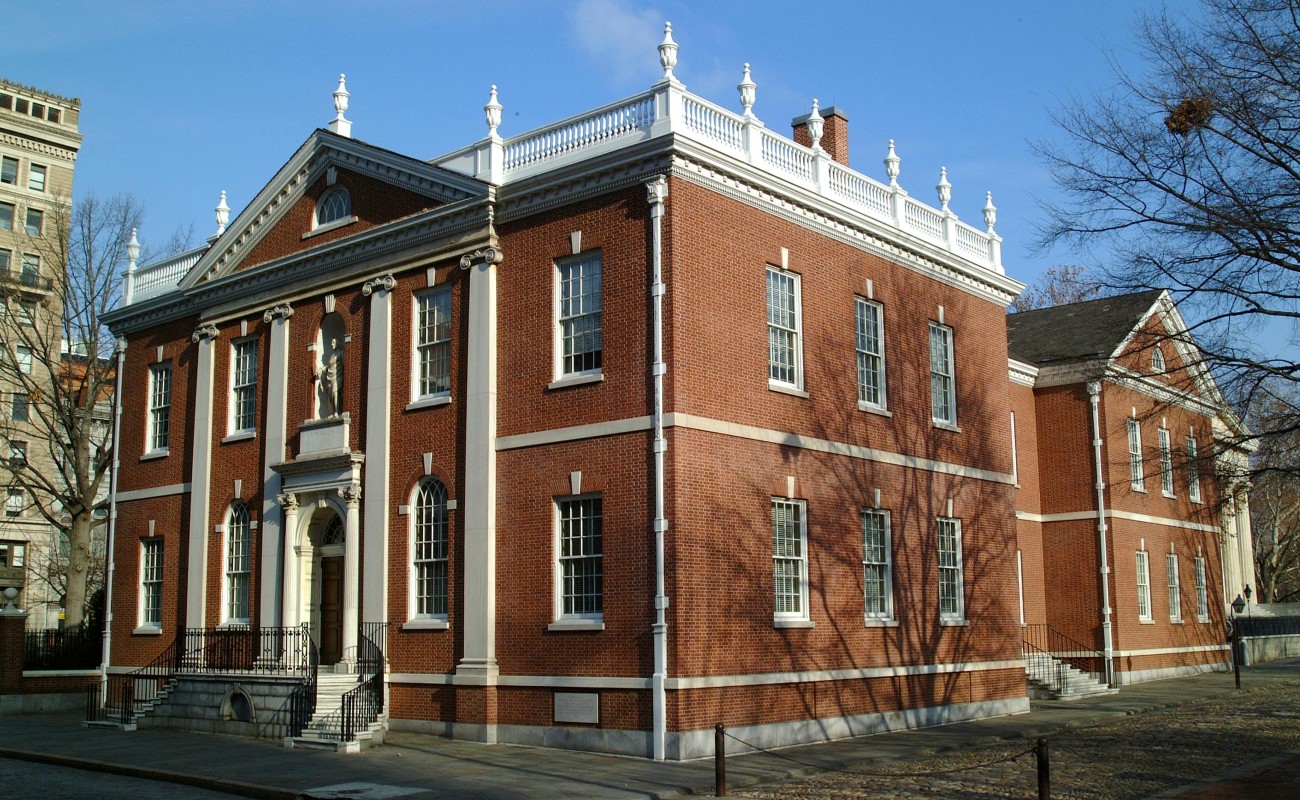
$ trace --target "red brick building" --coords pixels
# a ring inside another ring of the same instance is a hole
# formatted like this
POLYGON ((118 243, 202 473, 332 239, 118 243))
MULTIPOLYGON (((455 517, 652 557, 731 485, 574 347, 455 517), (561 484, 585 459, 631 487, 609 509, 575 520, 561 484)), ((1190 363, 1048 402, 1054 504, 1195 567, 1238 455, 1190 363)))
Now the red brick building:
POLYGON ((991 197, 978 230, 948 210, 951 187, 941 173, 937 208, 915 201, 898 185, 899 161, 890 143, 884 184, 848 168, 847 116, 833 108, 796 118, 793 140, 770 131, 753 115, 754 87, 746 69, 739 115, 689 94, 673 74, 676 44, 659 46, 665 75, 648 92, 540 130, 503 140, 495 86, 486 109, 488 137, 445 157, 424 162, 351 139, 342 81, 330 130, 316 130, 240 215, 205 248, 129 272, 125 306, 110 321, 123 340, 109 673, 120 675, 169 658, 218 676, 233 656, 214 657, 208 644, 247 632, 262 644, 244 668, 273 674, 283 628, 308 630, 323 668, 380 681, 381 724, 486 741, 520 742, 676 759, 711 754, 716 722, 752 743, 779 745, 1028 710, 1016 566, 1026 544, 1008 409, 1034 400, 1008 379, 1006 306, 1023 287, 1004 274, 991 197))

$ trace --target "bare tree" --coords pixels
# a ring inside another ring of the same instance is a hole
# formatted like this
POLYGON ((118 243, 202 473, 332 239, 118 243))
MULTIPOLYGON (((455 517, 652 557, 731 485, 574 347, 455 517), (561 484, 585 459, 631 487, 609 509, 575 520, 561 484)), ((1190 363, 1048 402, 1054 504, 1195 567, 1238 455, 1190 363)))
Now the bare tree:
MULTIPOLYGON (((1042 244, 1106 244, 1112 257, 1104 278, 1110 291, 1168 288, 1182 309, 1205 360, 1240 409, 1272 380, 1293 386, 1300 376, 1295 349, 1262 352, 1256 341, 1284 342, 1300 317, 1300 0, 1202 0, 1202 13, 1193 19, 1164 11, 1138 21, 1138 42, 1146 69, 1140 74, 1118 72, 1117 89, 1069 104, 1057 117, 1070 143, 1038 146, 1063 192, 1043 232, 1042 244), (1268 337, 1255 335, 1270 325, 1268 337)), ((1300 430, 1300 408, 1291 405, 1270 418, 1277 427, 1258 432, 1265 437, 1300 430)), ((1273 392, 1279 403, 1300 397, 1295 392, 1273 392)), ((1300 474, 1300 462, 1286 467, 1300 474)))
POLYGON ((88 598, 102 576, 94 567, 96 531, 107 509, 107 472, 111 456, 109 419, 115 375, 114 339, 99 320, 119 301, 119 272, 125 267, 128 244, 143 215, 142 206, 128 195, 117 195, 107 199, 89 196, 74 206, 65 200, 46 213, 45 228, 22 244, 27 258, 21 272, 6 281, 2 305, 4 351, 0 360, 0 382, 9 393, 9 407, 0 424, 0 445, 9 452, 3 468, 9 483, 9 513, 33 513, 50 525, 57 537, 34 579, 48 581, 64 600, 66 625, 81 624, 88 598))
POLYGON ((1103 295, 1102 279, 1083 265, 1056 265, 1044 271, 1008 308, 1013 312, 1026 311, 1095 299, 1103 295))

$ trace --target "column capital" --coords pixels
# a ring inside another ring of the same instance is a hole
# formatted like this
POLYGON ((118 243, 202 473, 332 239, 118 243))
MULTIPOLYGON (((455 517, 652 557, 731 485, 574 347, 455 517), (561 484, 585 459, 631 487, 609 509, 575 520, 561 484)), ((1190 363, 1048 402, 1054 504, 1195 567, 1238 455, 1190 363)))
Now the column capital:
POLYGON ((299 509, 299 503, 296 493, 287 492, 277 495, 277 501, 282 508, 287 513, 296 513, 299 509))
POLYGON ((338 489, 338 494, 345 502, 350 510, 351 509, 358 507, 362 493, 361 487, 353 484, 338 489))
POLYGON ((369 297, 375 292, 382 290, 386 292, 391 292, 395 286, 396 281, 393 275, 390 273, 365 282, 362 286, 361 290, 363 295, 369 297))
POLYGON ((263 313, 263 322, 269 324, 276 319, 283 319, 287 320, 294 314, 294 310, 289 303, 277 304, 263 313))
POLYGON ((503 260, 503 255, 499 248, 493 246, 489 246, 484 248, 478 249, 461 257, 460 264, 460 269, 469 269, 475 262, 480 261, 490 265, 500 264, 503 260))
POLYGON ((219 336, 219 330, 215 324, 211 323, 206 323, 196 328, 191 337, 193 343, 198 343, 201 341, 214 339, 219 336))

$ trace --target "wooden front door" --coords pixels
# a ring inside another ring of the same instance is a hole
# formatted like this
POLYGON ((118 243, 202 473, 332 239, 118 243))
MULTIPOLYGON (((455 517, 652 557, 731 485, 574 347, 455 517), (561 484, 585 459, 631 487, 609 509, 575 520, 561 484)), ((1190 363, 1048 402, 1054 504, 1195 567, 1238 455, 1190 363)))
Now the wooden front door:
POLYGON ((320 664, 329 665, 339 662, 343 657, 342 644, 343 557, 322 557, 321 564, 321 595, 320 612, 321 618, 320 641, 320 664))

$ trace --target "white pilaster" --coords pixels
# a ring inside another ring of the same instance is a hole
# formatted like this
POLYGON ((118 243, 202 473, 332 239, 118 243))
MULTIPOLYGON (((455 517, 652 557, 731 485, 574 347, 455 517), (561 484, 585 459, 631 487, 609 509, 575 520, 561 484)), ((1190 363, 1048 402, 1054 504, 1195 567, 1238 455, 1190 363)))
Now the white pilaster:
POLYGON ((298 558, 294 542, 297 529, 299 504, 296 495, 289 493, 278 495, 277 501, 283 510, 284 522, 284 529, 282 573, 282 626, 295 627, 300 624, 299 614, 301 606, 300 599, 301 582, 298 573, 298 558))
POLYGON ((214 341, 218 335, 218 329, 210 323, 202 326, 195 331, 192 338, 198 349, 194 378, 194 436, 191 467, 192 483, 189 523, 189 538, 187 558, 186 628, 205 628, 208 540, 211 487, 211 468, 213 427, 214 341))
POLYGON ((463 624, 464 630, 463 656, 457 668, 457 676, 467 678, 472 682, 494 682, 498 669, 495 653, 495 486, 497 391, 497 265, 502 259, 500 251, 490 247, 462 258, 460 267, 470 270, 467 356, 468 366, 466 400, 466 464, 463 490, 465 531, 463 624))
POLYGON ((262 625, 268 627, 292 625, 283 611, 287 605, 283 596, 289 584, 281 580, 283 561, 290 551, 284 547, 285 533, 277 508, 277 499, 282 489, 282 478, 272 467, 284 459, 287 424, 286 418, 287 394, 289 320, 294 310, 285 303, 264 312, 263 321, 271 325, 268 360, 263 372, 266 385, 265 403, 266 423, 262 439, 265 453, 262 497, 261 534, 260 612, 262 625))
POLYGON ((355 662, 358 637, 359 609, 359 566, 360 508, 361 490, 359 486, 351 485, 339 490, 339 494, 344 500, 346 504, 343 590, 342 641, 344 659, 350 663, 355 662))
POLYGON ((363 294, 370 297, 370 325, 367 364, 366 427, 364 492, 367 499, 364 514, 364 556, 365 572, 362 582, 363 592, 361 618, 367 622, 387 621, 389 474, 389 450, 391 427, 392 342, 391 293, 396 281, 390 274, 366 283, 362 288, 363 294))

